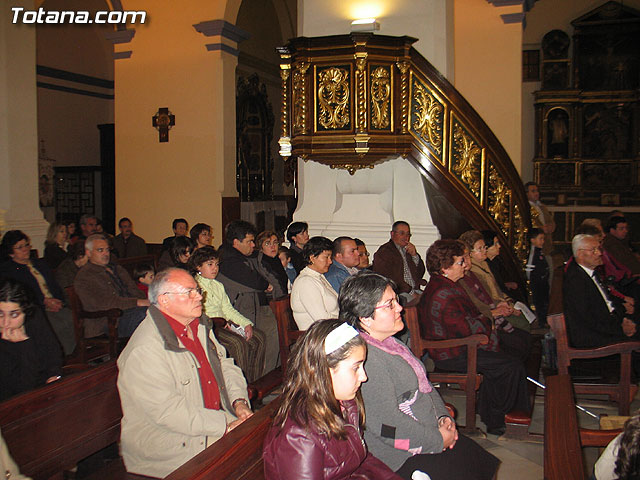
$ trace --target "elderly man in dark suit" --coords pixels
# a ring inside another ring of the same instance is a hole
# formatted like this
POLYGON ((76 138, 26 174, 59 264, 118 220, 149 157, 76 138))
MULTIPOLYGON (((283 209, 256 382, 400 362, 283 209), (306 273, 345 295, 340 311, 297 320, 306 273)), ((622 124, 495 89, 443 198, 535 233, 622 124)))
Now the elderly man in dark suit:
POLYGON ((419 287, 425 272, 425 266, 414 245, 410 242, 411 232, 409 224, 404 221, 397 221, 392 225, 391 237, 390 241, 380 246, 374 255, 373 270, 393 280, 398 287, 398 293, 408 301, 412 300, 415 295, 419 293, 419 287))
MULTIPOLYGON (((596 268, 602 264, 602 252, 599 241, 596 237, 579 234, 573 238, 572 247, 575 261, 571 262, 567 268, 563 282, 563 303, 569 340, 573 347, 596 347, 639 337, 636 324, 631 317, 633 313, 632 307, 625 308, 619 298, 610 293, 596 268)), ((638 374, 640 363, 634 354, 634 368, 638 374)))

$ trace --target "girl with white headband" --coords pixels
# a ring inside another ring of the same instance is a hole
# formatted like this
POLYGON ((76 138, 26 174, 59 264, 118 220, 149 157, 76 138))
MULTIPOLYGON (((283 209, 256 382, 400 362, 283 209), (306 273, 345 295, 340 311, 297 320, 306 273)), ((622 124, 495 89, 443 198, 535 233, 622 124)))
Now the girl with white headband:
POLYGON ((364 412, 359 391, 360 384, 367 379, 363 366, 366 355, 366 344, 356 330, 348 324, 338 320, 322 320, 313 324, 294 347, 288 363, 282 403, 276 415, 272 426, 265 440, 263 451, 265 478, 283 480, 292 479, 301 480, 320 479, 324 480, 355 479, 400 480, 398 476, 382 462, 368 453, 362 434, 364 423, 364 412))

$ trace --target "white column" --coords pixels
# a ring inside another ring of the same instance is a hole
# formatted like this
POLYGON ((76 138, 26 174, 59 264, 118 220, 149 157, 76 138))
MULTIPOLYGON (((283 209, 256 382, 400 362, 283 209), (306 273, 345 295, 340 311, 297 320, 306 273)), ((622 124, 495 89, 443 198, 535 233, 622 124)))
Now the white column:
MULTIPOLYGON (((11 24, 12 15, 4 15, 0 23, 0 112, 4 112, 0 123, 0 202, 0 230, 3 232, 14 229, 22 230, 31 237, 33 248, 37 248, 42 256, 46 231, 48 226, 39 207, 38 184, 37 98, 36 93, 36 37, 35 24, 11 24)), ((12 2, 11 6, 22 7, 27 10, 33 8, 33 2, 21 0, 12 2)))
POLYGON ((408 160, 398 158, 376 165, 374 169, 357 170, 352 176, 345 170, 332 169, 316 162, 299 160, 299 196, 298 207, 294 215, 294 221, 307 221, 310 235, 322 235, 331 239, 343 235, 357 237, 364 241, 372 255, 379 246, 389 240, 391 227, 394 221, 403 220, 411 225, 412 241, 423 258, 427 248, 440 237, 431 217, 421 175, 408 160))

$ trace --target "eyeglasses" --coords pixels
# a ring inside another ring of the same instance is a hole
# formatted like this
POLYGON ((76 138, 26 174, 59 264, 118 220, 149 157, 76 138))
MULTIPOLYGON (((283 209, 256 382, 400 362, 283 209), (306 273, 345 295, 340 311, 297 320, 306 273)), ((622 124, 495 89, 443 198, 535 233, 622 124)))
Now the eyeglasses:
POLYGON ((474 249, 470 251, 480 252, 478 253, 480 253, 484 251, 489 250, 487 249, 491 247, 485 246, 478 248, 480 249, 474 249))
POLYGON ((375 307, 374 310, 383 309, 387 309, 392 310, 397 306, 395 305, 399 305, 399 299, 397 296, 382 305, 378 306, 375 307))
POLYGON ((405 236, 410 238, 413 235, 409 232, 403 231, 394 231, 395 234, 399 236, 405 236))
POLYGON ((464 266, 464 265, 466 262, 465 258, 463 257, 462 259, 454 263, 455 265, 464 266))
POLYGON ((163 295, 173 294, 174 295, 186 295, 192 298, 193 298, 197 295, 198 295, 202 296, 203 290, 199 287, 194 287, 181 292, 163 292, 163 295))
POLYGON ((592 248, 581 248, 577 250, 579 250, 588 251, 594 254, 598 253, 602 253, 602 249, 599 247, 596 247, 592 248))
POLYGON ((31 245, 30 243, 26 243, 22 245, 17 245, 17 243, 14 247, 14 250, 27 249, 31 249, 31 245))

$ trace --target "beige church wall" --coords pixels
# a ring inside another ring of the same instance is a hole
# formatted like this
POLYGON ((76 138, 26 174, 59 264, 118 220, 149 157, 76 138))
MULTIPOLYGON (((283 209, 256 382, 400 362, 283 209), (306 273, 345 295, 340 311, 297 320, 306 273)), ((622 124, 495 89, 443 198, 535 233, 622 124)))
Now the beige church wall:
POLYGON ((449 47, 453 38, 453 0, 373 0, 369 1, 357 0, 299 0, 298 5, 299 31, 300 35, 311 36, 337 35, 350 33, 352 20, 362 18, 376 18, 380 24, 380 30, 374 33, 399 36, 406 35, 419 39, 413 46, 444 75, 448 78, 453 77, 453 53, 449 47))
POLYGON ((38 138, 44 141, 47 157, 55 160, 55 166, 100 166, 100 136, 97 124, 113 123, 113 100, 108 100, 42 88, 38 88, 38 138))
POLYGON ((522 6, 496 8, 487 2, 475 0, 455 0, 455 86, 481 116, 494 133, 509 155, 516 169, 520 172, 522 168, 521 149, 522 139, 521 135, 522 87, 521 71, 522 27, 520 23, 504 24, 500 15, 522 11, 522 6))
MULTIPOLYGON (((44 141, 47 156, 55 160, 57 166, 91 166, 100 165, 100 150, 98 125, 114 122, 113 99, 104 98, 41 87, 37 89, 38 101, 38 139, 44 141)), ((113 44, 105 38, 105 34, 113 31, 113 27, 106 25, 43 24, 36 27, 37 51, 36 61, 38 65, 105 80, 113 81, 113 44)), ((103 0, 47 0, 40 5, 46 10, 86 10, 92 12, 108 9, 108 4, 103 0)), ((64 88, 112 96, 112 89, 80 82, 39 75, 37 81, 64 88)))
POLYGON ((235 75, 236 57, 220 51, 206 51, 205 44, 218 41, 219 37, 206 37, 195 31, 193 24, 223 18, 223 2, 196 1, 186 2, 176 9, 174 1, 160 0, 151 3, 142 0, 122 2, 125 9, 147 10, 147 24, 135 26, 135 35, 130 43, 117 45, 116 51, 132 50, 131 58, 117 60, 115 68, 116 217, 129 216, 134 221, 136 232, 150 242, 158 242, 171 233, 171 219, 185 216, 191 225, 202 222, 212 225, 216 245, 221 239, 221 196, 237 196, 235 189, 235 95, 222 92, 235 92, 235 75), (160 107, 167 107, 175 116, 175 127, 169 131, 169 143, 159 143, 157 131, 151 125, 153 116, 160 107))

